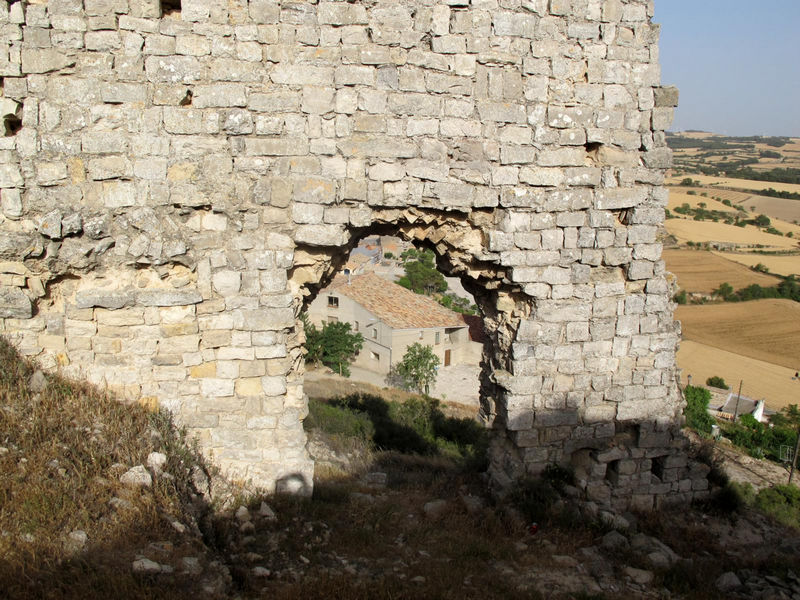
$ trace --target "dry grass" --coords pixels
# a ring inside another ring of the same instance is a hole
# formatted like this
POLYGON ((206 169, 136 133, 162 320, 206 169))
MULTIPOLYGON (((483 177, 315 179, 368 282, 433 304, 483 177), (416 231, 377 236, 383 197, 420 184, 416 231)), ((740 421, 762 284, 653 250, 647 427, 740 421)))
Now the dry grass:
POLYGON ((698 342, 744 356, 796 370, 800 367, 800 303, 782 299, 766 299, 747 302, 704 305, 678 306, 674 317, 682 322, 683 338, 698 342))
POLYGON ((683 383, 686 383, 688 374, 692 376, 693 382, 702 384, 711 376, 721 376, 736 392, 740 380, 744 382, 742 391, 743 395, 756 399, 765 398, 767 406, 775 411, 791 404, 798 404, 800 397, 800 381, 791 379, 796 370, 748 357, 694 341, 684 339, 681 343, 677 356, 678 367, 682 370, 683 383))
MULTIPOLYGON (((736 289, 744 288, 752 284, 757 284, 763 287, 774 287, 780 282, 778 278, 756 272, 743 265, 708 251, 666 249, 663 253, 663 258, 669 271, 677 276, 680 288, 689 292, 709 293, 723 283, 728 282, 736 289)), ((754 261, 753 264, 764 261, 754 261)))
MULTIPOLYGON (((685 203, 696 209, 700 203, 704 203, 709 210, 729 211, 732 215, 737 213, 737 208, 730 207, 711 197, 712 194, 716 195, 713 189, 708 196, 701 196, 702 191, 698 191, 694 194, 685 193, 691 188, 671 188, 669 195, 668 209, 673 210, 685 203)), ((680 219, 683 215, 675 215, 680 219)))
POLYGON ((795 254, 784 256, 779 256, 725 252, 713 252, 720 257, 738 263, 747 267, 755 266, 760 263, 767 267, 770 272, 785 276, 794 275, 800 275, 800 254, 795 254))
POLYGON ((753 226, 739 227, 718 222, 689 220, 685 219, 670 219, 665 222, 666 230, 681 242, 727 242, 747 247, 753 247, 759 245, 767 248, 786 249, 794 249, 798 247, 798 240, 777 235, 768 234, 753 226))
POLYGON ((192 453, 179 454, 169 419, 135 406, 125 406, 88 385, 48 375, 45 389, 35 394, 28 385, 35 366, 23 361, 4 339, 0 338, 0 447, 0 513, 0 587, 7 598, 169 598, 198 587, 186 576, 159 582, 134 576, 130 564, 154 542, 169 546, 177 556, 198 552, 197 539, 182 537, 170 524, 171 519, 187 522, 185 479, 157 478, 153 489, 144 494, 122 488, 118 476, 130 467, 144 462, 149 452, 170 447, 172 472, 179 472, 189 465, 178 465, 192 453), (69 532, 82 529, 89 537, 83 552, 70 552, 66 547, 69 532), (116 510, 108 503, 114 496, 130 502, 129 508, 116 510))

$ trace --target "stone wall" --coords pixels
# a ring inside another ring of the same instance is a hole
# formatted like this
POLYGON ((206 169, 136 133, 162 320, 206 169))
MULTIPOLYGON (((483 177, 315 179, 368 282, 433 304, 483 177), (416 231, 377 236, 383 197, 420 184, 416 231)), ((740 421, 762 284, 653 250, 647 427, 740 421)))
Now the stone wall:
POLYGON ((6 137, 0 138, 0 331, 49 367, 89 378, 129 399, 170 408, 229 476, 281 489, 309 492, 313 466, 305 450, 301 308, 331 277, 361 235, 393 232, 434 248, 444 271, 461 277, 482 306, 490 339, 485 350, 482 392, 483 413, 497 431, 490 470, 498 486, 553 462, 575 465, 588 496, 608 504, 650 506, 656 497, 688 498, 704 489, 696 466, 689 466, 676 433, 681 407, 675 383, 676 329, 657 236, 667 198, 661 179, 671 160, 663 131, 670 123, 678 92, 661 87, 652 0, 382 0, 341 2, 181 0, 181 9, 163 15, 158 0, 34 0, 0 4, 2 101, 6 137))

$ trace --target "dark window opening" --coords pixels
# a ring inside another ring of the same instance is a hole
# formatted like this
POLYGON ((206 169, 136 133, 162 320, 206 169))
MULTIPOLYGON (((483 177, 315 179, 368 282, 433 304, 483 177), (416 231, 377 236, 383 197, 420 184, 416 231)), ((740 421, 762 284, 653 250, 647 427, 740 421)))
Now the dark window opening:
POLYGON ((329 296, 328 299, 328 307, 333 308, 338 308, 339 304, 339 300, 338 297, 333 296, 329 296))
POLYGON ((180 14, 181 10, 181 0, 161 0, 161 7, 163 16, 167 16, 180 14))
POLYGON ((22 128, 22 120, 16 115, 11 114, 5 116, 3 120, 4 122, 4 136, 7 137, 15 136, 22 128))

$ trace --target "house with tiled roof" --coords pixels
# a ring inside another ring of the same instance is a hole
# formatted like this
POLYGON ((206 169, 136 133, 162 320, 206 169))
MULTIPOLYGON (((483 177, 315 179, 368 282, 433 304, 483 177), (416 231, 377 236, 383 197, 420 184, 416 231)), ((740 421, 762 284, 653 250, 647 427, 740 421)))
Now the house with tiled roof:
POLYGON ((471 341, 468 326, 461 315, 443 307, 430 297, 420 295, 370 272, 362 275, 338 275, 327 288, 320 291, 308 310, 309 320, 319 326, 325 322, 346 322, 351 324, 352 330, 361 333, 364 338, 364 345, 353 365, 378 373, 388 373, 392 365, 401 361, 408 347, 415 343, 430 345, 439 358, 442 366, 461 364, 479 364, 482 350, 481 344, 471 341))

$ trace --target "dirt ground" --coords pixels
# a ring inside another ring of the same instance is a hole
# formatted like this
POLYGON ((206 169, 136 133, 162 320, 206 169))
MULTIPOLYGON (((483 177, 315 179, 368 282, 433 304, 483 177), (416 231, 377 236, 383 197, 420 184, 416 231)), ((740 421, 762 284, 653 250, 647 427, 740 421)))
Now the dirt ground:
POLYGON ((748 267, 756 265, 760 263, 768 268, 770 272, 785 276, 792 275, 800 275, 800 254, 796 254, 784 256, 778 256, 751 254, 728 252, 713 252, 718 256, 725 259, 739 263, 748 267))

